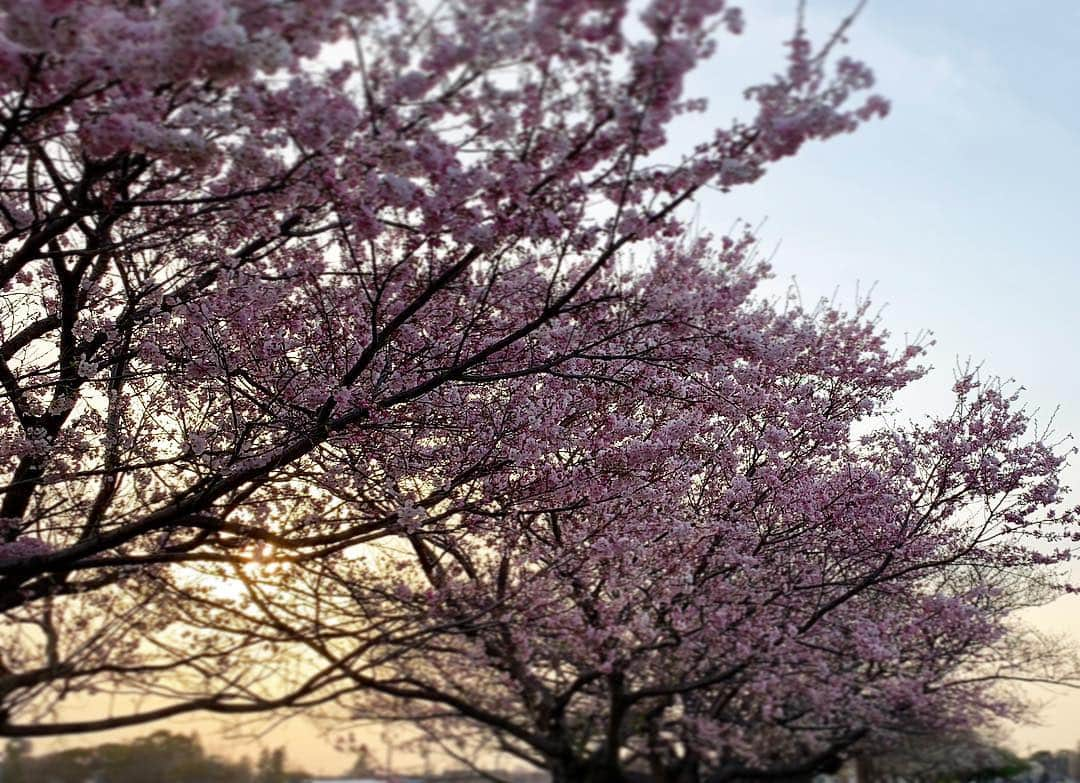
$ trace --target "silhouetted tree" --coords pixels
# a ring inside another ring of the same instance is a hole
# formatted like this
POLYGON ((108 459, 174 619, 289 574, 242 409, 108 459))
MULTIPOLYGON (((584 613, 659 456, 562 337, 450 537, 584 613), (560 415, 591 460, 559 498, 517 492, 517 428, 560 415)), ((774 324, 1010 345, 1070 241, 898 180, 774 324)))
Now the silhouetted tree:
POLYGON ((15 739, 7 742, 5 746, 3 760, 0 769, 0 783, 29 783, 24 769, 26 757, 30 756, 30 744, 27 740, 15 739))
MULTIPOLYGON (((94 747, 70 749, 35 757, 31 756, 27 746, 9 742, 5 753, 2 782, 7 783, 118 783, 145 783, 150 780, 172 783, 254 783, 265 779, 254 777, 247 761, 233 762, 207 755, 197 735, 184 735, 162 730, 126 743, 107 743, 94 747)), ((267 779, 265 783, 290 783, 303 777, 298 773, 267 779)), ((271 766, 283 767, 284 756, 281 750, 268 754, 271 766)))

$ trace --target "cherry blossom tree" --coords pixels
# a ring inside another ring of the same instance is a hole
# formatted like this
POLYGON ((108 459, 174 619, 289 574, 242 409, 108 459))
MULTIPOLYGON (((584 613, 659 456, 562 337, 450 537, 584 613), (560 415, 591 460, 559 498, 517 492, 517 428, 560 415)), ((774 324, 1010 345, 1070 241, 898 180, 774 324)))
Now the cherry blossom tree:
POLYGON ((1062 512, 1061 455, 1005 386, 963 371, 954 385, 955 406, 948 415, 912 426, 889 423, 894 394, 921 376, 918 344, 894 349, 864 304, 849 316, 824 305, 806 312, 794 298, 778 307, 755 293, 768 268, 757 260, 752 236, 713 244, 707 238, 658 241, 613 307, 620 317, 654 326, 611 339, 603 355, 580 354, 544 376, 507 374, 493 380, 478 409, 461 400, 454 413, 458 438, 431 440, 444 465, 394 489, 406 527, 349 557, 290 570, 288 592, 271 576, 251 575, 233 634, 249 624, 276 629, 355 682, 357 694, 341 699, 351 715, 422 725, 428 742, 505 751, 553 772, 557 780, 722 780, 810 775, 867 748, 886 748, 903 736, 974 728, 995 717, 1020 715, 1025 705, 1001 684, 1024 679, 1079 681, 1080 669, 1067 649, 1013 623, 1012 610, 1051 596, 1073 512, 1062 512), (506 467, 475 475, 447 492, 447 481, 482 456, 506 467))
MULTIPOLYGON (((392 633, 358 646, 354 632, 317 646, 324 658, 349 669, 360 690, 351 714, 422 725, 426 741, 506 752, 552 772, 556 781, 718 781, 809 776, 866 747, 883 748, 906 736, 981 727, 990 718, 1021 715, 1025 704, 1001 685, 1018 680, 1079 681, 1080 669, 1069 649, 1013 624, 1012 609, 1046 599, 1060 556, 1046 549, 1075 520, 1073 511, 1058 517, 1060 457, 1001 385, 960 376, 952 414, 916 426, 867 428, 869 420, 917 373, 914 348, 893 356, 872 324, 831 311, 777 311, 739 296, 723 301, 714 292, 746 289, 736 266, 701 286, 700 255, 687 262, 663 253, 641 286, 652 295, 678 291, 686 328, 702 341, 692 350, 675 336, 652 356, 648 371, 632 368, 583 400, 575 383, 533 380, 499 415, 518 418, 516 443, 501 433, 497 444, 517 455, 514 472, 480 478, 485 506, 444 517, 435 503, 409 539, 416 556, 387 546, 380 581, 342 570, 337 601, 333 582, 310 583, 307 598, 344 614, 340 628, 363 628, 372 612, 409 630, 397 644, 392 633), (563 420, 559 430, 529 422, 563 420)), ((259 604, 277 624, 288 627, 296 605, 254 585, 259 604)))
MULTIPOLYGON (((882 98, 852 102, 873 80, 857 61, 830 58, 848 23, 816 49, 799 25, 780 75, 745 92, 753 108, 748 119, 706 134, 695 148, 664 154, 667 127, 706 104, 682 91, 687 74, 744 21, 721 0, 655 0, 633 13, 619 0, 558 0, 422 3, 369 0, 5 0, 0 3, 0 365, 3 496, 0 502, 0 735, 44 734, 124 725, 196 709, 236 712, 316 703, 359 687, 338 663, 328 664, 284 688, 271 677, 280 647, 308 640, 237 608, 223 581, 335 579, 358 546, 390 536, 412 541, 432 511, 446 519, 498 503, 474 493, 488 481, 517 483, 537 446, 513 437, 515 405, 548 417, 546 439, 564 437, 593 395, 622 390, 630 406, 655 365, 718 349, 682 318, 684 291, 643 289, 637 261, 649 243, 686 234, 678 209, 706 185, 727 189, 755 181, 769 164, 886 111, 882 98), (154 695, 149 709, 64 723, 53 710, 65 697, 100 689, 154 695), (550 410, 546 384, 559 384, 562 409, 550 410), (495 436, 504 430, 525 452, 508 453, 495 436)), ((373 616, 362 638, 400 632, 398 619, 373 616)), ((752 312, 725 340, 763 339, 752 312)), ((426 565, 429 545, 419 542, 412 556, 426 565)))

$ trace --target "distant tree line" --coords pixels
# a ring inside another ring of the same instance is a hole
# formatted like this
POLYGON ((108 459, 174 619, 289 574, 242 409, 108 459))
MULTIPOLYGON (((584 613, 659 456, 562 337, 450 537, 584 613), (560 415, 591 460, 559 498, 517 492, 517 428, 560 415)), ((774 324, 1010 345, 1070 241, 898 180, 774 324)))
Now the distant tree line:
POLYGON ((857 758, 857 776, 859 780, 877 783, 976 783, 982 781, 1022 780, 1031 769, 1031 763, 996 743, 993 739, 972 731, 957 731, 938 734, 913 734, 902 740, 857 758))
POLYGON ((1042 771, 1037 779, 1042 783, 1061 781, 1067 779, 1080 779, 1080 750, 1070 750, 1064 749, 1053 751, 1043 749, 1034 753, 1028 758, 1041 766, 1042 771))
POLYGON ((209 754, 196 734, 187 735, 161 730, 128 742, 116 742, 49 753, 38 756, 32 754, 30 744, 24 740, 11 740, 6 744, 0 768, 0 783, 145 783, 150 780, 178 783, 300 783, 308 778, 306 773, 288 768, 284 748, 263 749, 253 765, 249 759, 230 761, 209 754))

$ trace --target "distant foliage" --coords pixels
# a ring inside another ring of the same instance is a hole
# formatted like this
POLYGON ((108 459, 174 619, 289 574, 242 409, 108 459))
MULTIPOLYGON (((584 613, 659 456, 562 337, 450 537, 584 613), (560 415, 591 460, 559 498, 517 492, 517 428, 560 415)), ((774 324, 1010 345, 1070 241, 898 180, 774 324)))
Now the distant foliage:
POLYGON ((173 783, 302 783, 307 777, 304 773, 285 770, 284 750, 264 751, 254 771, 248 761, 232 762, 208 755, 196 735, 183 735, 165 731, 158 731, 127 743, 111 743, 33 756, 25 746, 20 750, 18 766, 12 764, 10 752, 0 770, 0 779, 7 783, 121 783, 146 783, 151 780, 173 783))

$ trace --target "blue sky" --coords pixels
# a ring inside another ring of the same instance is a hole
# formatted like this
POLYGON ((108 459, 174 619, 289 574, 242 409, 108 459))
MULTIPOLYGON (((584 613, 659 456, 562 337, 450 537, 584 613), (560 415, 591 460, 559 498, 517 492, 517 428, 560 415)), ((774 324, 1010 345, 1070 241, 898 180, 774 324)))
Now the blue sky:
MULTIPOLYGON (((911 416, 942 409, 957 361, 982 363, 985 373, 1014 379, 1026 388, 1025 398, 1045 416, 1056 409, 1058 434, 1080 433, 1080 309, 1074 302, 1080 290, 1080 108, 1074 82, 1080 72, 1080 4, 1058 0, 1023 3, 998 1, 872 0, 852 30, 846 52, 868 61, 878 74, 879 90, 893 101, 892 115, 849 136, 808 147, 797 158, 781 163, 760 182, 730 194, 708 194, 699 205, 701 224, 722 233, 737 216, 754 223, 767 219, 760 233, 767 249, 780 244, 773 264, 780 280, 796 279, 805 300, 836 294, 839 302, 854 303, 856 290, 874 286, 873 301, 884 306, 883 321, 896 336, 931 330, 937 343, 929 354, 936 371, 902 400, 911 416)), ((716 58, 696 76, 690 92, 713 97, 713 117, 719 122, 739 111, 738 89, 777 70, 782 42, 791 30, 795 0, 762 0, 744 4, 748 27, 740 41, 725 40, 716 58)), ((1075 747, 1080 737, 1080 693, 1038 694, 1053 701, 1040 712, 1039 725, 1012 728, 1012 743, 1021 751, 1043 747, 1075 747)), ((1073 634, 1080 648, 1080 599, 1063 599, 1028 616, 1040 629, 1073 634)), ((808 21, 820 41, 851 8, 853 2, 811 0, 808 21)), ((1068 483, 1080 488, 1080 467, 1069 469, 1068 483)))

